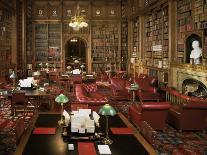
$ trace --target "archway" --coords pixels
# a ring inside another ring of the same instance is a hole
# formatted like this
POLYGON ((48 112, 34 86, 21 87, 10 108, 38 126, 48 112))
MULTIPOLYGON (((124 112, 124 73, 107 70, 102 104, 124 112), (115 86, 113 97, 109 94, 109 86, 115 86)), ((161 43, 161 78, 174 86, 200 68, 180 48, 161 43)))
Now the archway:
POLYGON ((80 67, 82 65, 84 65, 84 70, 86 70, 86 54, 87 56, 86 51, 86 45, 85 41, 81 38, 77 37, 73 37, 71 38, 66 42, 65 49, 65 67, 69 66, 73 69, 80 67))

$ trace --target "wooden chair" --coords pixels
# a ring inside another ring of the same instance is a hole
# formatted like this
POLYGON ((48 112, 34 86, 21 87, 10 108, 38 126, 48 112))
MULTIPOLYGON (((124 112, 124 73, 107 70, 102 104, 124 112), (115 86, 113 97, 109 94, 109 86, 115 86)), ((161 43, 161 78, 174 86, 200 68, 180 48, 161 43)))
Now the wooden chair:
POLYGON ((27 102, 26 104, 27 100, 25 94, 25 92, 19 92, 17 93, 13 93, 11 99, 11 111, 12 115, 16 115, 16 111, 18 110, 19 111, 23 111, 25 117, 26 106, 27 102))
POLYGON ((18 93, 13 93, 11 99, 11 114, 15 116, 17 111, 22 112, 23 112, 23 116, 25 117, 25 113, 30 110, 31 111, 33 111, 34 112, 36 108, 36 101, 34 104, 30 101, 28 101, 28 99, 25 94, 25 92, 16 92, 18 93))
POLYGON ((57 83, 59 78, 59 77, 58 73, 54 72, 50 72, 52 73, 49 73, 49 79, 50 83, 57 83))

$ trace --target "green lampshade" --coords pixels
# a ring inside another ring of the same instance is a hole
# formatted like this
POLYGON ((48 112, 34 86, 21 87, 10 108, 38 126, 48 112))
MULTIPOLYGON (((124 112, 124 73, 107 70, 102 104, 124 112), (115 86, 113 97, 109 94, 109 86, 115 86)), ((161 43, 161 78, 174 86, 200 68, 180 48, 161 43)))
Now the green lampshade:
POLYGON ((63 103, 64 104, 68 102, 70 100, 67 98, 68 97, 63 94, 61 94, 59 95, 55 98, 55 101, 58 103, 63 103))
POLYGON ((104 107, 103 105, 99 111, 99 114, 106 116, 112 116, 116 115, 116 112, 114 108, 108 104, 105 104, 104 107))

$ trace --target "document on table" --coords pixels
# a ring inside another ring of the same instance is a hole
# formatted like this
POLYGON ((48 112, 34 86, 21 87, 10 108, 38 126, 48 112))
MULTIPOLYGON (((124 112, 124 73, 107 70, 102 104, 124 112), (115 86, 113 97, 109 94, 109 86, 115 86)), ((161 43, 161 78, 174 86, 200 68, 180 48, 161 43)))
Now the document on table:
POLYGON ((110 151, 109 145, 98 145, 98 149, 100 154, 111 154, 111 149, 110 151))

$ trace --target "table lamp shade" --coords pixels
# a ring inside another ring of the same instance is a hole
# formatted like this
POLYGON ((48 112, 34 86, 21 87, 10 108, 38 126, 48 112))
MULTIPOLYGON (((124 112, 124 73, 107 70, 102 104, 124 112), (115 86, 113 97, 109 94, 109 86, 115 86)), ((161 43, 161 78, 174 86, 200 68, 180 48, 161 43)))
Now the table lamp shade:
POLYGON ((40 76, 41 75, 40 71, 35 71, 37 72, 33 72, 33 76, 40 76))
POLYGON ((9 77, 11 79, 16 79, 17 77, 17 76, 13 70, 12 73, 9 77))
POLYGON ((63 103, 64 104, 68 102, 70 100, 67 98, 68 97, 63 94, 61 94, 59 95, 55 98, 55 101, 58 103, 63 103))
POLYGON ((112 116, 116 115, 116 112, 114 108, 108 104, 106 104, 100 108, 99 113, 100 114, 106 116, 112 116))

